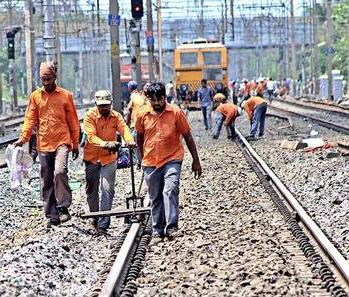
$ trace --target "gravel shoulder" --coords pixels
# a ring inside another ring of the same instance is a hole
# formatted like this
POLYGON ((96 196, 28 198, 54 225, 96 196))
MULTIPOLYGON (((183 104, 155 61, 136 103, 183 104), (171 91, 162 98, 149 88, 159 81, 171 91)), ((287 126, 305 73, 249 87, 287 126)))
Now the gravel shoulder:
MULTIPOLYGON (((89 289, 95 285, 110 256, 113 244, 122 228, 123 223, 122 219, 113 219, 109 237, 102 236, 96 237, 88 221, 79 219, 76 215, 82 210, 87 210, 87 204, 84 189, 84 167, 81 160, 77 162, 70 162, 69 167, 70 183, 73 190, 73 203, 70 209, 72 220, 48 231, 46 230, 41 207, 32 207, 40 204, 37 180, 30 186, 24 183, 19 190, 14 191, 9 188, 8 175, 8 169, 2 169, 0 177, 2 183, 0 203, 0 296, 86 296, 89 289)), ((126 169, 117 170, 116 188, 117 196, 114 200, 114 207, 125 207, 124 198, 131 196, 130 172, 126 169)), ((38 175, 38 165, 36 165, 30 176, 38 175)), ((136 171, 138 182, 140 179, 140 172, 136 171)))

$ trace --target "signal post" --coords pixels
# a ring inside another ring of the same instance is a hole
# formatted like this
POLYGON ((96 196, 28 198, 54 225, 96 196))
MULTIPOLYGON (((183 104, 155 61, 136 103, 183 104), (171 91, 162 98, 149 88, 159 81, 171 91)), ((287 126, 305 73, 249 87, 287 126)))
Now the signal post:
POLYGON ((8 54, 9 64, 8 68, 9 78, 9 92, 11 99, 11 111, 14 111, 18 106, 17 94, 16 89, 16 84, 14 68, 15 50, 15 37, 16 33, 20 31, 21 27, 16 27, 11 30, 11 31, 7 32, 6 36, 8 44, 8 54))
POLYGON ((139 89, 142 83, 141 79, 142 75, 141 70, 141 59, 140 44, 140 40, 141 20, 144 14, 143 5, 143 0, 131 0, 131 13, 133 18, 130 22, 130 33, 131 49, 130 47, 131 53, 131 63, 132 79, 137 82, 139 89))

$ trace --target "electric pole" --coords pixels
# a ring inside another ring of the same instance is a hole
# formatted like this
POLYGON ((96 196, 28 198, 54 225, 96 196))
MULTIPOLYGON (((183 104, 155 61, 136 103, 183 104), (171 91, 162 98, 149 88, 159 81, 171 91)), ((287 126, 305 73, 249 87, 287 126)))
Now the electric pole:
POLYGON ((223 4, 221 5, 222 9, 221 22, 222 38, 222 44, 225 44, 225 15, 224 8, 223 4))
POLYGON ((25 3, 25 35, 26 57, 26 64, 27 86, 27 93, 28 95, 32 93, 33 92, 35 88, 34 72, 35 66, 34 68, 35 63, 34 56, 35 58, 34 51, 34 38, 33 13, 33 4, 32 0, 26 0, 25 3))
POLYGON ((112 86, 113 104, 113 108, 119 112, 123 111, 122 110, 121 93, 120 70, 120 56, 119 33, 120 18, 119 13, 119 5, 118 0, 109 0, 109 13, 110 39, 111 64, 112 86))
POLYGON ((332 22, 332 7, 331 0, 326 0, 326 11, 327 25, 326 44, 327 64, 328 87, 328 100, 333 100, 333 86, 332 67, 332 61, 334 50, 332 46, 333 25, 332 22))
POLYGON ((231 19, 232 35, 232 40, 233 42, 235 38, 234 19, 234 0, 230 0, 230 5, 231 15, 231 19))
POLYGON ((2 73, 0 73, 0 114, 4 113, 3 112, 3 107, 2 92, 2 73))
POLYGON ((153 67, 154 57, 154 44, 153 29, 152 8, 152 1, 150 0, 146 0, 147 12, 147 37, 146 35, 147 41, 148 62, 148 67, 149 79, 150 81, 154 81, 154 71, 153 67))
POLYGON ((291 25, 291 60, 292 58, 291 65, 292 87, 292 91, 294 97, 296 94, 296 86, 297 82, 296 65, 296 53, 295 34, 295 26, 294 7, 294 0, 290 0, 290 5, 291 25))
POLYGON ((159 64, 159 80, 162 81, 163 79, 163 65, 162 52, 162 25, 161 6, 161 0, 157 0, 157 21, 158 39, 158 46, 159 64))
POLYGON ((55 26, 54 11, 54 7, 53 0, 44 0, 43 5, 44 14, 43 23, 44 30, 43 35, 43 43, 45 56, 45 60, 48 61, 54 61, 55 55, 55 32, 54 28, 55 26))
POLYGON ((314 87, 314 94, 316 97, 319 93, 319 87, 318 76, 319 78, 318 71, 319 69, 318 64, 318 49, 317 45, 318 41, 317 34, 317 27, 316 8, 316 0, 312 0, 312 5, 313 7, 312 12, 313 40, 313 52, 312 56, 313 64, 312 62, 313 67, 313 71, 314 87))
POLYGON ((131 49, 130 47, 131 53, 131 66, 132 80, 136 81, 138 85, 138 87, 140 87, 142 82, 141 79, 141 65, 140 44, 140 24, 141 26, 140 20, 130 20, 130 22, 129 26, 131 38, 130 37, 131 49))

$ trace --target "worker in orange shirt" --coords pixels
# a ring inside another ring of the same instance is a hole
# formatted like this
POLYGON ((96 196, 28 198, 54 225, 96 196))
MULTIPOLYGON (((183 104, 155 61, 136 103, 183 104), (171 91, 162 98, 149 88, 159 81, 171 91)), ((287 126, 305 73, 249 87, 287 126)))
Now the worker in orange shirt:
POLYGON ((241 106, 245 111, 251 123, 250 135, 246 138, 250 140, 256 139, 255 138, 258 128, 259 132, 258 136, 261 137, 264 135, 265 118, 267 109, 267 101, 262 98, 258 96, 254 96, 245 101, 242 102, 241 106))
POLYGON ((256 89, 255 93, 256 91, 256 96, 263 98, 264 94, 265 87, 265 83, 264 80, 260 80, 257 85, 256 89))
MULTIPOLYGON (((128 104, 129 113, 127 119, 127 123, 130 127, 132 132, 132 136, 133 136, 135 140, 137 138, 137 134, 134 128, 135 122, 137 118, 139 112, 144 106, 148 104, 148 100, 144 94, 144 89, 145 91, 148 85, 149 84, 145 84, 143 92, 139 92, 137 89, 138 85, 135 81, 130 81, 128 84, 128 89, 130 93, 130 100, 128 104)), ((138 148, 136 149, 137 163, 137 169, 141 169, 141 163, 140 154, 138 148)))
POLYGON ((43 87, 38 89, 31 94, 21 134, 19 140, 15 142, 15 146, 20 146, 29 141, 33 128, 37 125, 38 134, 37 146, 40 162, 40 172, 42 187, 41 195, 44 202, 44 212, 47 219, 47 228, 65 222, 71 218, 68 209, 72 201, 72 195, 68 183, 68 157, 69 151, 72 151, 73 160, 77 159, 79 154, 79 132, 80 128, 77 114, 73 99, 72 93, 56 85, 56 66, 51 62, 46 62, 40 64, 40 77, 43 87))
MULTIPOLYGON (((110 92, 106 90, 100 90, 95 93, 95 102, 96 106, 88 111, 84 118, 84 129, 86 136, 83 158, 85 164, 86 186, 86 194, 90 212, 106 211, 111 209, 115 192, 115 181, 117 153, 120 144, 116 141, 117 131, 121 134, 125 141, 128 145, 134 147, 135 143, 130 131, 121 114, 112 109, 112 96, 110 92), (101 197, 99 200, 99 188, 101 192, 101 197)), ((100 234, 107 234, 107 230, 110 225, 110 217, 102 217, 93 220, 92 224, 100 234)))
POLYGON ((251 85, 248 81, 249 80, 245 80, 244 83, 243 96, 243 100, 247 100, 249 97, 250 99, 251 85))
POLYGON ((195 143, 191 133, 191 129, 183 111, 176 106, 166 102, 166 89, 163 83, 157 82, 151 84, 148 89, 146 95, 150 101, 150 105, 143 109, 139 115, 136 122, 135 127, 137 131, 137 144, 140 149, 145 180, 148 187, 148 193, 151 201, 151 205, 153 228, 153 237, 156 241, 161 240, 166 236, 170 238, 178 236, 179 204, 179 185, 182 161, 184 156, 184 150, 181 140, 182 135, 193 158, 192 167, 195 177, 200 178, 202 171, 195 143))
POLYGON ((213 134, 213 139, 218 139, 223 124, 227 127, 228 138, 233 140, 236 138, 235 125, 235 121, 238 116, 242 113, 242 109, 232 103, 227 103, 226 97, 222 94, 217 93, 214 97, 215 103, 219 105, 216 110, 217 113, 216 118, 216 125, 213 134))

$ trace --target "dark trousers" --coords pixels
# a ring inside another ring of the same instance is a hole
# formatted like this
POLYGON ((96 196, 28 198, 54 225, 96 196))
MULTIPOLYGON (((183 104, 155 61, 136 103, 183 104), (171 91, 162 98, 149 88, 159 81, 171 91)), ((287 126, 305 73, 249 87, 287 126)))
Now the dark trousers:
POLYGON ((36 134, 32 134, 29 141, 29 153, 33 160, 35 161, 38 155, 37 148, 37 136, 36 134))
POLYGON ((257 105, 254 111, 252 119, 251 129, 250 134, 251 136, 255 136, 256 133, 258 128, 259 128, 259 132, 258 136, 263 136, 264 133, 265 119, 267 109, 267 105, 266 103, 262 103, 258 105, 257 105))
MULTIPOLYGON (((105 211, 110 210, 112 206, 113 200, 115 193, 115 184, 116 166, 116 162, 109 163, 103 166, 99 162, 94 164, 85 160, 86 190, 87 200, 89 207, 90 212, 105 211), (101 193, 101 197, 99 200, 99 188, 101 193)), ((98 221, 98 227, 104 229, 109 228, 110 224, 110 217, 101 217, 98 221)))
MULTIPOLYGON (((214 130, 213 135, 214 136, 218 138, 220 134, 223 124, 226 118, 222 113, 218 112, 217 111, 216 120, 216 125, 214 130)), ((230 125, 226 127, 228 137, 235 138, 236 136, 234 121, 231 121, 230 125)))
POLYGON ((72 200, 71 190, 68 183, 68 166, 67 168, 69 148, 65 145, 61 145, 55 152, 39 152, 41 181, 42 189, 42 193, 41 193, 44 204, 44 212, 46 217, 54 220, 58 220, 59 216, 57 208, 62 207, 70 207, 72 200))

